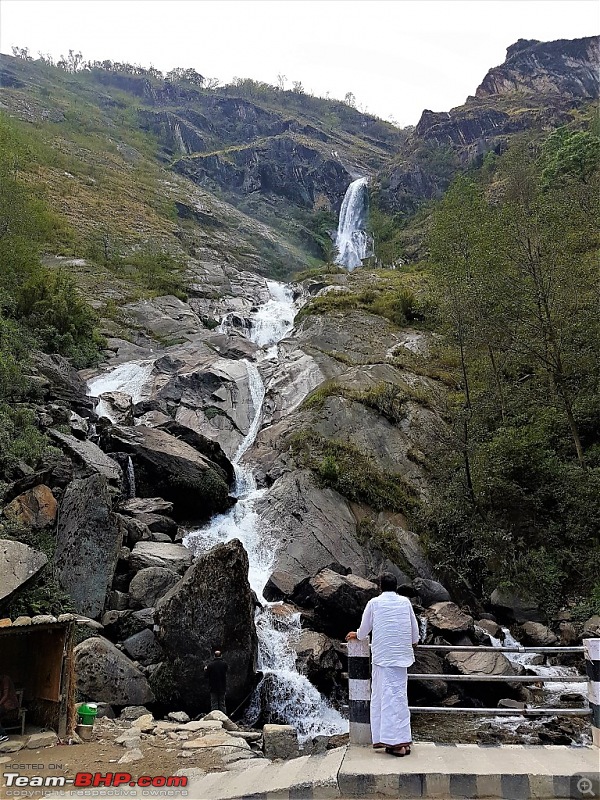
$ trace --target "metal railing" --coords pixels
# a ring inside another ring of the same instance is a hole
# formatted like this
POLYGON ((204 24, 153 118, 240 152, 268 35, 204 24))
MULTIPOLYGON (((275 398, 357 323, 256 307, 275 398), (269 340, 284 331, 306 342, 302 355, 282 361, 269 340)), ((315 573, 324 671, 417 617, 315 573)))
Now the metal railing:
MULTIPOLYGON (((412 713, 476 714, 481 715, 538 717, 547 716, 592 717, 592 739, 595 746, 600 746, 600 638, 586 640, 582 647, 469 646, 435 645, 417 645, 417 652, 474 652, 557 654, 577 654, 585 657, 587 675, 494 675, 479 673, 469 675, 446 673, 429 674, 409 673, 407 678, 412 681, 436 681, 477 683, 492 682, 511 684, 588 683, 588 706, 575 708, 550 708, 522 705, 510 708, 502 707, 487 708, 456 706, 408 706, 412 713)), ((348 644, 348 665, 350 728, 350 742, 358 744, 370 743, 369 719, 370 715, 370 649, 367 641, 351 640, 348 644)))
MULTIPOLYGON (((448 706, 408 706, 411 713, 467 713, 483 715, 514 716, 518 715, 529 716, 590 716, 592 711, 588 706, 574 709, 533 707, 489 708, 448 706)), ((476 683, 487 682, 518 683, 588 683, 587 676, 567 676, 513 675, 493 675, 481 673, 467 675, 446 673, 433 674, 429 673, 423 674, 409 673, 407 679, 424 681, 443 680, 447 682, 472 682, 476 683)), ((557 654, 584 654, 584 647, 563 647, 485 646, 419 645, 414 649, 418 651, 457 652, 475 652, 557 654)))

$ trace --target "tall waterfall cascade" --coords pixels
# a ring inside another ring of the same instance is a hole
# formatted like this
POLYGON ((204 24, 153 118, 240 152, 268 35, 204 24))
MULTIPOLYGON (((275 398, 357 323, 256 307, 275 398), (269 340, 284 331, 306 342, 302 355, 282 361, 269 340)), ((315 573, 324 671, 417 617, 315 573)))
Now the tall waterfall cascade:
POLYGON ((336 247, 338 252, 335 262, 350 271, 361 265, 363 259, 372 254, 371 239, 366 230, 367 222, 368 206, 367 177, 360 177, 349 185, 344 197, 340 212, 336 240, 336 247))
MULTIPOLYGON (((249 559, 249 584, 265 607, 257 616, 256 623, 259 648, 259 667, 269 688, 269 717, 280 722, 294 725, 301 741, 320 735, 331 735, 348 731, 348 723, 296 668, 293 642, 300 632, 299 615, 291 615, 286 618, 273 613, 263 597, 263 590, 275 564, 277 541, 275 534, 267 528, 255 511, 255 503, 267 490, 258 489, 251 465, 242 462, 243 457, 253 444, 260 429, 265 391, 265 386, 255 362, 244 359, 248 375, 248 384, 253 416, 247 432, 232 460, 235 473, 234 493, 238 502, 226 513, 215 516, 208 524, 188 532, 183 543, 196 555, 206 552, 216 545, 236 538, 242 542, 249 559)), ((285 285, 269 280, 268 287, 271 298, 257 310, 251 319, 247 334, 249 338, 261 347, 257 360, 276 357, 277 344, 292 328, 297 309, 291 289, 285 285)), ((247 715, 249 722, 255 722, 261 713, 261 683, 251 700, 247 715)))

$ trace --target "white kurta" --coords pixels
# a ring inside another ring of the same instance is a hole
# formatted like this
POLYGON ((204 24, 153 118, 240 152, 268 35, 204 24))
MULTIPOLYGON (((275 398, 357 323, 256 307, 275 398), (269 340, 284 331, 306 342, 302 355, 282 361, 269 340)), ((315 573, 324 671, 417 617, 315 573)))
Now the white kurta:
POLYGON ((407 696, 407 667, 414 663, 413 644, 419 641, 419 629, 410 600, 393 592, 384 592, 379 596, 369 601, 365 609, 356 637, 362 641, 372 632, 371 650, 372 654, 372 688, 370 705, 372 741, 392 746, 410 743, 412 739, 407 696))

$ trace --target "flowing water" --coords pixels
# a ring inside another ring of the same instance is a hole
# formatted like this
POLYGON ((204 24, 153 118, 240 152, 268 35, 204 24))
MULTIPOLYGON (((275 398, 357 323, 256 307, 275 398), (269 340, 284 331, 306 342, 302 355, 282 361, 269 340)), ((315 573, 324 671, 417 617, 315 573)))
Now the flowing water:
POLYGON ((144 398, 144 390, 149 382, 154 365, 154 360, 137 362, 133 361, 125 363, 88 381, 88 391, 89 395, 100 399, 96 407, 96 415, 108 417, 112 423, 116 421, 113 416, 109 404, 100 397, 103 393, 119 392, 130 396, 134 404, 138 402, 144 398))
POLYGON ((370 238, 366 231, 368 205, 367 178, 363 177, 352 182, 347 189, 340 211, 336 241, 336 246, 338 253, 335 262, 351 271, 362 264, 362 260, 370 254, 370 238))
MULTIPOLYGON (((347 731, 348 723, 320 694, 308 680, 296 670, 293 642, 299 631, 299 615, 286 618, 273 614, 267 603, 265 609, 257 615, 256 623, 259 647, 258 666, 264 676, 251 701, 247 716, 249 721, 255 722, 261 714, 261 699, 264 695, 263 684, 268 684, 268 717, 295 726, 301 742, 318 735, 330 735, 347 731)), ((235 472, 234 495, 238 501, 228 512, 214 517, 206 526, 190 530, 183 543, 197 555, 220 543, 236 539, 241 541, 249 557, 249 581, 258 598, 264 603, 263 590, 275 564, 277 541, 272 531, 268 530, 255 511, 256 501, 266 490, 257 488, 252 467, 241 459, 253 444, 260 429, 265 387, 256 364, 244 358, 248 374, 249 391, 253 410, 253 417, 247 433, 232 460, 235 472)), ((286 286, 269 280, 268 285, 271 298, 251 316, 247 336, 261 348, 256 360, 277 355, 277 343, 292 329, 296 309, 291 290, 286 286)))

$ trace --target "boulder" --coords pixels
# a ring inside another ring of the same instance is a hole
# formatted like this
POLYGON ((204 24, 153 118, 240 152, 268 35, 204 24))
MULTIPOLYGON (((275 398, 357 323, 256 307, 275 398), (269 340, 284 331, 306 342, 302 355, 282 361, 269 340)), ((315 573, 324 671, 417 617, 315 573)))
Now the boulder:
POLYGON ((169 712, 167 715, 168 719, 174 722, 182 724, 189 723, 190 719, 189 715, 182 711, 175 712, 169 712))
POLYGON ((111 451, 121 451, 130 455, 134 464, 136 480, 136 492, 143 497, 152 497, 157 494, 173 502, 176 515, 181 518, 206 518, 229 507, 228 476, 220 467, 183 441, 161 430, 141 425, 130 428, 113 426, 106 433, 106 447, 111 451))
POLYGON ((417 592, 420 600, 420 604, 424 607, 428 607, 436 603, 450 601, 451 597, 443 585, 436 581, 419 578, 415 578, 412 583, 417 592))
MULTIPOLYGON (((448 695, 448 683, 443 679, 435 680, 410 680, 408 684, 409 699, 410 703, 417 702, 423 705, 435 705, 448 695)), ((431 651, 417 651, 415 655, 415 662, 408 669, 409 674, 440 675, 444 674, 444 667, 443 658, 438 654, 431 651)))
POLYGON ((56 745, 58 742, 58 737, 54 731, 49 730, 33 734, 28 739, 26 745, 26 749, 36 749, 56 745))
POLYGON ((238 731, 238 726, 224 713, 218 710, 214 710, 203 716, 203 721, 208 722, 217 722, 227 731, 238 731))
POLYGON ((112 609, 103 614, 102 618, 102 622, 106 636, 115 641, 121 641, 143 630, 148 627, 148 620, 145 618, 140 618, 140 612, 134 612, 131 610, 116 610, 112 609))
POLYGON ((289 725, 267 724, 263 726, 263 750, 266 758, 273 759, 291 759, 299 756, 299 749, 297 733, 293 726, 289 725))
POLYGON ((132 549, 138 541, 151 541, 151 532, 146 524, 135 518, 128 517, 122 514, 117 514, 121 524, 124 529, 126 538, 126 544, 132 549))
POLYGON ((289 599, 293 594, 298 582, 296 576, 289 572, 282 570, 277 570, 271 574, 263 591, 264 598, 269 602, 274 602, 289 599))
POLYGON ((180 544, 172 544, 160 542, 144 541, 137 543, 131 552, 130 561, 130 568, 134 573, 150 567, 158 567, 179 573, 183 573, 192 563, 192 553, 184 546, 180 544))
POLYGON ((294 585, 327 567, 333 560, 346 566, 351 566, 356 574, 365 576, 374 572, 365 554, 364 549, 356 539, 356 520, 346 500, 334 490, 317 486, 310 472, 306 471, 285 473, 272 485, 264 496, 257 501, 256 509, 264 523, 277 533, 278 545, 274 567, 275 571, 288 573, 294 585))
POLYGON ((158 428, 183 441, 208 458, 212 462, 218 465, 226 476, 230 485, 235 479, 235 475, 233 465, 227 457, 219 443, 205 436, 173 419, 169 420, 159 425, 158 428))
POLYGON ((173 570, 160 567, 148 567, 139 571, 133 578, 129 586, 130 607, 140 609, 156 606, 157 601, 168 592, 168 590, 178 582, 180 575, 173 570))
POLYGON ((132 722, 137 719, 147 715, 151 715, 146 707, 138 705, 133 706, 128 706, 122 709, 120 716, 120 719, 132 722))
POLYGON ((54 429, 50 429, 49 434, 53 440, 69 457, 75 466, 75 478, 82 478, 97 474, 104 476, 110 484, 120 487, 123 485, 123 473, 118 463, 93 442, 89 440, 80 440, 71 435, 62 433, 54 429))
POLYGON ((45 554, 20 542, 8 539, 0 539, 0 601, 6 600, 38 573, 46 564, 48 559, 45 554))
POLYGON ((600 615, 593 615, 584 623, 583 630, 582 634, 583 638, 596 638, 600 637, 600 615))
POLYGON ((499 638, 502 632, 501 627, 497 623, 492 620, 488 619, 481 619, 476 622, 477 626, 481 629, 487 634, 495 638, 499 638))
MULTIPOLYGON (((469 652, 459 651, 457 652, 451 652, 446 655, 446 660, 450 667, 460 674, 469 675, 479 674, 490 675, 503 675, 510 676, 516 674, 516 670, 508 659, 501 653, 497 653, 488 651, 480 652, 469 652)), ((451 676, 448 676, 448 680, 451 680, 451 676)))
POLYGON ((128 655, 134 660, 145 666, 157 663, 161 661, 163 656, 162 650, 156 639, 154 634, 150 629, 147 628, 127 638, 123 643, 123 648, 128 655))
POLYGON ((490 597, 491 609, 499 619, 510 624, 515 623, 521 623, 529 621, 536 622, 544 622, 544 616, 534 600, 508 591, 497 588, 492 593, 490 597))
POLYGON ((61 504, 54 561, 60 585, 71 596, 76 613, 93 618, 98 617, 104 609, 112 583, 123 539, 123 533, 117 515, 113 513, 107 478, 99 473, 85 479, 73 481, 66 489, 61 504))
POLYGON ((151 514, 170 515, 173 511, 173 503, 162 498, 158 497, 148 497, 148 498, 134 497, 120 503, 120 510, 124 514, 136 517, 141 514, 151 514))
POLYGON ((77 692, 81 699, 97 702, 103 702, 118 706, 137 705, 154 702, 155 698, 145 677, 122 652, 106 639, 99 637, 87 639, 75 647, 75 667, 77 692))
POLYGON ((558 638, 547 626, 540 623, 532 622, 525 622, 520 627, 515 638, 526 646, 551 646, 557 644, 558 638))
POLYGON ((176 687, 187 711, 199 712, 209 707, 209 692, 203 669, 215 648, 220 648, 229 667, 227 699, 230 707, 235 708, 247 697, 253 687, 257 648, 257 639, 254 621, 254 604, 248 580, 248 557, 241 543, 237 539, 217 546, 194 561, 182 579, 157 603, 156 618, 159 626, 158 639, 166 653, 176 679, 176 687))
POLYGON ((123 425, 133 425, 133 405, 131 396, 123 392, 115 391, 113 392, 104 392, 99 395, 100 402, 96 410, 99 416, 109 416, 112 422, 123 425))
POLYGON ((18 496, 3 509, 4 516, 9 520, 27 528, 40 529, 52 526, 56 520, 58 504, 50 488, 44 485, 38 485, 18 496))
POLYGON ((307 676, 310 681, 324 694, 329 694, 338 679, 342 666, 334 643, 324 634, 308 630, 302 630, 299 636, 293 643, 293 647, 296 653, 296 666, 299 672, 307 676))
POLYGON ((425 613, 428 623, 437 630, 446 633, 452 632, 457 633, 464 633, 473 629, 473 618, 465 613, 453 602, 438 602, 426 609, 425 613))
POLYGON ((294 603, 305 608, 310 608, 313 612, 313 623, 315 628, 335 638, 343 638, 348 631, 355 629, 360 623, 361 617, 368 600, 378 595, 378 587, 370 581, 355 575, 342 575, 329 569, 323 569, 314 577, 301 582, 297 587, 292 598, 294 603))

